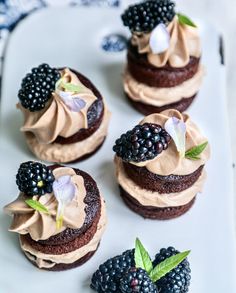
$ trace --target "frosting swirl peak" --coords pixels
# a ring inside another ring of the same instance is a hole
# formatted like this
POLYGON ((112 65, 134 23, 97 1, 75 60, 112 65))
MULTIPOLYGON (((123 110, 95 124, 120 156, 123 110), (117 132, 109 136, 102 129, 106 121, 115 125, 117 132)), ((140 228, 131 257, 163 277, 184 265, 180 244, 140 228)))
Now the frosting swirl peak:
MULTIPOLYGON (((200 166, 204 165, 210 156, 210 149, 209 144, 206 148, 199 156, 201 158, 198 160, 191 160, 186 158, 182 158, 179 154, 175 145, 174 141, 172 140, 169 145, 168 149, 164 151, 159 155, 152 160, 147 161, 138 163, 129 162, 140 167, 145 167, 152 173, 164 176, 171 175, 187 175, 192 173, 197 170, 200 166)), ((186 126, 186 151, 194 147, 207 141, 207 140, 200 132, 197 126, 191 121, 189 116, 176 110, 166 110, 160 113, 153 114, 146 117, 139 124, 151 123, 158 124, 164 127, 166 121, 171 117, 175 117, 185 122, 186 126)))
POLYGON ((151 33, 133 33, 131 41, 133 45, 138 47, 138 52, 141 54, 147 53, 147 57, 149 62, 156 67, 163 67, 168 63, 173 67, 177 68, 186 66, 189 62, 191 56, 198 58, 200 58, 201 54, 201 47, 199 34, 197 29, 186 25, 180 24, 177 16, 175 16, 173 20, 169 24, 167 28, 170 35, 170 45, 168 49, 163 53, 157 54, 152 53, 149 43, 151 33))
POLYGON ((28 206, 24 201, 28 198, 22 193, 20 193, 17 199, 4 208, 6 212, 13 215, 13 221, 9 230, 23 235, 29 233, 32 239, 36 241, 48 239, 48 238, 61 232, 67 228, 78 229, 83 225, 86 216, 84 199, 86 195, 86 191, 83 177, 76 174, 73 168, 61 167, 55 169, 53 173, 56 179, 62 176, 67 175, 71 176, 71 180, 74 184, 76 188, 76 193, 73 200, 67 205, 66 205, 63 217, 63 225, 61 229, 57 229, 56 224, 56 218, 58 202, 53 193, 47 194, 43 196, 33 196, 33 199, 38 201, 48 209, 49 214, 38 211, 28 206))
MULTIPOLYGON (((52 97, 46 105, 45 109, 35 112, 31 112, 23 107, 19 102, 17 106, 22 112, 24 116, 24 124, 20 131, 25 132, 32 133, 36 138, 39 143, 46 144, 52 143, 57 137, 57 136, 61 136, 66 138, 71 136, 83 128, 88 128, 87 116, 87 112, 89 108, 95 101, 97 99, 91 90, 83 85, 75 74, 69 69, 67 68, 61 71, 62 78, 67 82, 80 86, 81 89, 79 93, 80 98, 85 101, 85 107, 78 112, 71 111, 57 92, 52 92, 52 97)), ((73 99, 73 93, 72 96, 73 99)))

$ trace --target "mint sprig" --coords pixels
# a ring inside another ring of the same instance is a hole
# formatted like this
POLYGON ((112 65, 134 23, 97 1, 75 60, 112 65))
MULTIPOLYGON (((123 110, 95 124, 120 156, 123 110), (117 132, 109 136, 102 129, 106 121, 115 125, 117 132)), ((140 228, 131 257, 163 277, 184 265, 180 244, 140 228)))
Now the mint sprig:
POLYGON ((185 152, 185 158, 193 160, 198 160, 200 159, 200 155, 205 149, 208 144, 207 140, 206 142, 205 142, 190 149, 185 152))
POLYGON ((70 83, 66 83, 62 82, 61 85, 65 90, 76 93, 79 93, 81 90, 82 89, 81 86, 70 83))
POLYGON ((135 262, 136 268, 141 268, 148 272, 149 274, 153 269, 153 267, 151 259, 148 253, 144 247, 139 239, 137 237, 135 244, 135 262))
POLYGON ((60 78, 56 83, 55 87, 56 89, 60 87, 60 86, 66 90, 67 91, 77 93, 81 92, 82 88, 80 85, 73 84, 69 82, 64 82, 63 78, 60 78))
POLYGON ((176 267, 189 255, 190 251, 184 251, 186 252, 179 253, 175 255, 168 258, 162 262, 157 265, 150 273, 150 275, 149 275, 152 281, 155 282, 162 278, 164 276, 176 267))
POLYGON ((134 252, 135 264, 136 268, 141 268, 147 272, 150 278, 154 283, 156 282, 179 265, 184 259, 186 259, 190 252, 190 251, 181 252, 166 259, 157 265, 156 265, 154 269, 153 266, 152 261, 147 251, 144 247, 140 240, 137 237, 135 244, 135 254, 134 252))
POLYGON ((180 24, 185 25, 191 26, 192 27, 197 28, 197 25, 187 16, 180 13, 177 13, 178 20, 180 24))
POLYGON ((47 208, 42 204, 38 201, 32 199, 29 199, 25 200, 25 203, 32 208, 37 211, 47 214, 49 214, 49 212, 47 208))

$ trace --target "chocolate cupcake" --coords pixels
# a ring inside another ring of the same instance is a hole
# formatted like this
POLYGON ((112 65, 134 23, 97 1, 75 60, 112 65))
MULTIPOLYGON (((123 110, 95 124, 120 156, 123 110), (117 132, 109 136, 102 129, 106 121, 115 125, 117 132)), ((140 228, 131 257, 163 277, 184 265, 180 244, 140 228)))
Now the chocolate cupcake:
POLYGON ((13 221, 9 231, 19 233, 20 245, 22 250, 27 258, 36 266, 42 269, 54 271, 64 270, 76 267, 83 264, 94 254, 98 247, 106 225, 106 219, 105 204, 95 181, 86 173, 78 169, 74 169, 57 165, 50 166, 48 167, 40 163, 30 161, 21 164, 16 177, 16 180, 20 193, 17 199, 5 207, 5 211, 13 216, 13 221))
POLYGON ((105 104, 102 96, 90 80, 81 74, 69 68, 55 69, 46 64, 43 64, 38 67, 32 69, 31 73, 28 73, 23 80, 18 94, 19 102, 17 106, 23 114, 24 118, 24 123, 20 130, 25 134, 27 144, 30 149, 38 158, 46 161, 64 163, 75 161, 79 161, 91 155, 97 151, 106 138, 110 114, 105 104))
POLYGON ((120 188, 120 192, 121 196, 125 202, 131 209, 145 218, 165 220, 177 217, 187 212, 194 203, 196 195, 202 191, 206 175, 204 167, 210 155, 210 149, 206 138, 202 135, 197 127, 191 120, 187 114, 182 114, 176 110, 166 110, 160 113, 152 114, 146 117, 136 126, 130 131, 124 134, 117 140, 113 149, 116 153, 115 160, 117 178, 120 188))
POLYGON ((189 107, 199 90, 201 85, 204 73, 203 67, 200 63, 201 51, 200 39, 196 25, 189 18, 184 15, 175 13, 175 3, 169 0, 149 0, 129 7, 123 14, 122 18, 124 25, 129 27, 132 35, 128 43, 127 64, 123 80, 125 93, 132 105, 138 110, 146 115, 153 113, 157 113, 167 109, 175 109, 181 112, 185 111, 189 107))

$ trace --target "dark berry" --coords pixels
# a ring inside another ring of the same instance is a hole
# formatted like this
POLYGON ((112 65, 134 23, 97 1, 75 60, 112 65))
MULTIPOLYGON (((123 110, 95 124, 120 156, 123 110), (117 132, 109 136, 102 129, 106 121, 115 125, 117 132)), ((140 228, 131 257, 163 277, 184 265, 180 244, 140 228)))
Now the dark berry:
POLYGON ((51 68, 48 64, 42 64, 36 68, 32 68, 31 73, 28 73, 22 81, 20 89, 18 93, 18 97, 20 101, 22 106, 32 112, 42 110, 45 106, 45 105, 50 98, 52 93, 55 89, 56 82, 60 79, 61 76, 59 71, 55 68, 51 68))
MULTIPOLYGON (((191 272, 188 260, 186 259, 180 263, 177 267, 168 273, 166 275, 156 282, 156 284, 159 293, 185 293, 189 291, 190 280, 191 278, 190 274, 191 272)), ((161 249, 159 253, 155 256, 155 259, 153 265, 155 266, 166 259, 180 252, 175 249, 176 248, 170 247, 166 249, 165 248, 161 249)))
POLYGON ((162 151, 167 149, 171 139, 170 135, 159 125, 146 123, 147 124, 139 125, 135 126, 131 131, 126 132, 126 134, 122 134, 120 138, 116 140, 115 144, 113 148, 114 152, 125 161, 130 162, 128 161, 139 162, 144 161, 152 159, 162 152, 162 151))
POLYGON ((140 268, 130 268, 124 275, 121 279, 120 282, 120 289, 122 293, 137 293, 135 292, 142 293, 157 293, 157 289, 156 286, 151 280, 148 275, 146 271, 140 268))
POLYGON ((19 168, 18 172, 16 176, 16 182, 20 191, 27 195, 31 196, 36 195, 42 196, 46 193, 50 193, 53 191, 52 186, 53 182, 55 179, 53 174, 51 170, 45 165, 37 162, 29 161, 28 162, 22 163, 19 168))
POLYGON ((95 290, 100 293, 106 293, 119 292, 119 288, 120 280, 124 273, 129 269, 134 266, 134 250, 128 250, 121 255, 117 256, 106 261, 104 264, 100 265, 98 270, 93 274, 91 282, 91 288, 95 290))
POLYGON ((175 6, 174 2, 170 0, 148 0, 150 1, 145 1, 138 4, 129 6, 122 15, 123 24, 128 27, 133 32, 149 32, 153 30, 158 24, 162 23, 167 25, 174 18, 175 14, 175 9, 174 11, 175 6))

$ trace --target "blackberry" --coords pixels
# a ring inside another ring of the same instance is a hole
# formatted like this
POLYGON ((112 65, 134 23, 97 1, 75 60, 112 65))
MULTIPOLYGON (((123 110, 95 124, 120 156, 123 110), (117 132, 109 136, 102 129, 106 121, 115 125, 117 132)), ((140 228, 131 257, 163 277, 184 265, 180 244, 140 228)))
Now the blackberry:
POLYGON ((160 125, 154 124, 144 123, 146 124, 135 126, 132 130, 122 134, 120 138, 116 140, 115 144, 113 147, 113 151, 116 152, 117 156, 122 158, 125 161, 130 162, 128 161, 139 162, 144 161, 152 159, 162 152, 162 151, 167 149, 168 145, 171 140, 170 136, 160 125))
POLYGON ((60 79, 61 76, 59 71, 55 68, 51 68, 48 64, 42 64, 37 67, 32 69, 31 72, 26 75, 22 81, 20 89, 18 93, 18 97, 23 107, 27 109, 32 112, 38 111, 44 108, 46 103, 50 98, 52 93, 55 89, 56 82, 60 79))
POLYGON ((162 23, 166 25, 174 18, 175 14, 175 9, 174 11, 175 6, 174 2, 170 0, 148 0, 150 1, 145 1, 138 4, 129 6, 122 15, 121 17, 124 25, 128 27, 133 32, 149 32, 153 30, 158 24, 162 23))
POLYGON ((134 292, 143 293, 157 293, 157 289, 156 286, 151 280, 148 275, 146 271, 140 268, 130 268, 124 275, 121 279, 120 282, 120 289, 122 293, 136 293, 134 292))
MULTIPOLYGON (((189 288, 191 276, 190 275, 191 271, 188 260, 186 258, 185 260, 181 262, 178 266, 156 282, 156 284, 159 293, 184 293, 189 291, 189 288)), ((170 247, 166 249, 161 249, 159 253, 155 256, 154 265, 155 266, 166 259, 180 252, 175 249, 176 248, 170 247)))
POLYGON ((50 169, 45 165, 37 162, 29 161, 28 162, 22 163, 19 168, 18 172, 16 176, 16 182, 18 186, 19 190, 27 195, 32 195, 30 196, 37 195, 43 195, 46 193, 50 193, 53 191, 52 186, 52 184, 55 179, 51 169, 50 169))
POLYGON ((124 273, 129 269, 135 265, 134 260, 134 250, 128 250, 122 254, 108 260, 103 264, 99 266, 99 269, 93 274, 90 287, 100 293, 106 293, 119 292, 119 288, 120 280, 124 273))

